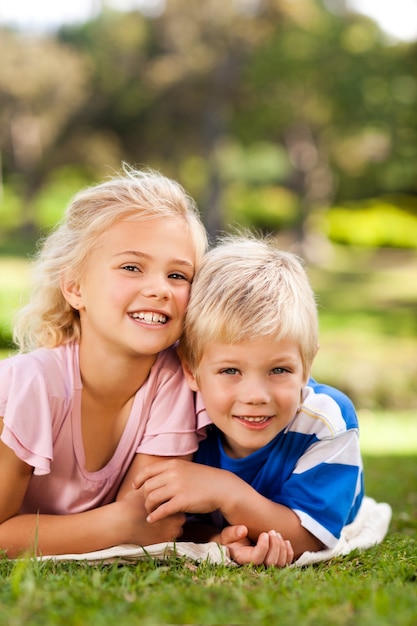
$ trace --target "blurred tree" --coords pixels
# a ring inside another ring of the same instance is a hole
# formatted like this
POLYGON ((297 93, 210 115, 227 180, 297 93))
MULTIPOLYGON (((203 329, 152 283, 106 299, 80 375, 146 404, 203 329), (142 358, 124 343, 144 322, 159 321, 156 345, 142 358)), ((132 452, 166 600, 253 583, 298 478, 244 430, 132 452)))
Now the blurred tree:
POLYGON ((119 169, 121 160, 140 160, 147 161, 147 151, 142 142, 147 112, 152 106, 153 92, 146 83, 146 67, 152 52, 153 43, 150 36, 150 22, 140 12, 123 13, 104 8, 102 14, 96 19, 83 25, 63 28, 58 36, 60 41, 78 50, 85 58, 91 73, 91 79, 88 97, 81 112, 73 123, 66 147, 67 154, 74 161, 79 160, 100 173, 105 169, 114 168, 119 169))
POLYGON ((347 12, 335 14, 325 9, 322 2, 311 0, 285 3, 285 19, 269 38, 259 45, 251 59, 244 77, 246 91, 234 120, 233 131, 241 141, 248 142, 264 138, 286 146, 292 167, 286 183, 296 191, 299 199, 298 239, 303 238, 310 211, 316 207, 325 208, 334 200, 358 198, 394 189, 416 189, 417 158, 416 119, 413 110, 417 94, 417 81, 411 67, 416 48, 408 45, 387 46, 377 26, 370 20, 347 12), (406 165, 404 157, 405 153, 411 158, 406 165))
POLYGON ((62 28, 55 41, 23 38, 7 31, 0 43, 1 137, 5 173, 27 177, 27 198, 38 189, 51 169, 78 163, 97 177, 119 168, 121 160, 157 167, 182 181, 204 210, 206 226, 212 235, 225 227, 225 219, 239 220, 239 212, 258 226, 273 229, 296 220, 299 240, 308 234, 312 212, 325 210, 331 202, 358 198, 385 191, 416 191, 417 143, 415 45, 387 45, 373 21, 346 11, 342 0, 206 0, 203 4, 186 0, 167 0, 165 11, 152 19, 137 11, 122 13, 105 8, 100 16, 87 24, 62 28), (232 209, 225 218, 225 198, 232 209))
POLYGON ((178 178, 182 166, 192 153, 204 160, 204 172, 197 185, 191 181, 191 193, 198 195, 205 214, 207 229, 213 234, 223 227, 222 204, 222 178, 217 159, 218 147, 230 133, 231 118, 240 95, 242 69, 258 42, 275 28, 280 16, 279 3, 271 4, 266 11, 258 12, 258 1, 242 0, 226 3, 221 0, 208 0, 203 3, 191 3, 187 0, 169 0, 165 11, 155 20, 146 20, 137 10, 124 15, 106 10, 99 19, 83 27, 62 30, 61 39, 88 53, 94 67, 95 82, 91 100, 84 112, 90 123, 113 131, 121 141, 126 158, 136 161, 159 164, 178 178))
POLYGON ((3 168, 9 172, 13 172, 23 198, 21 222, 24 229, 31 229, 33 225, 33 200, 48 173, 48 168, 52 166, 49 155, 59 144, 66 127, 72 117, 76 117, 83 105, 88 90, 87 79, 88 74, 83 60, 75 50, 62 45, 52 39, 30 38, 2 29, 0 40, 0 57, 2 61, 0 65, 0 151, 3 155, 3 168))

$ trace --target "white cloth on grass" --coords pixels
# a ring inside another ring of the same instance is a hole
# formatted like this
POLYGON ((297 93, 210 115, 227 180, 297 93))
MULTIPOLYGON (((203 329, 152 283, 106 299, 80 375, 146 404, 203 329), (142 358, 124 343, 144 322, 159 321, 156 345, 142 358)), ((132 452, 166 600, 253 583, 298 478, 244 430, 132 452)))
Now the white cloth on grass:
MULTIPOLYGON (((105 549, 81 554, 47 555, 37 558, 41 560, 54 560, 58 561, 73 560, 87 561, 92 564, 117 562, 126 563, 150 559, 166 559, 173 556, 186 557, 198 562, 206 561, 215 564, 236 565, 230 557, 227 548, 216 543, 169 542, 150 545, 144 548, 136 545, 120 545, 105 549)), ((354 521, 343 529, 340 539, 335 547, 315 552, 305 552, 292 565, 300 567, 328 560, 335 557, 347 555, 354 550, 364 550, 382 542, 386 535, 391 520, 392 512, 390 505, 386 503, 378 503, 370 497, 365 497, 358 513, 354 521)))

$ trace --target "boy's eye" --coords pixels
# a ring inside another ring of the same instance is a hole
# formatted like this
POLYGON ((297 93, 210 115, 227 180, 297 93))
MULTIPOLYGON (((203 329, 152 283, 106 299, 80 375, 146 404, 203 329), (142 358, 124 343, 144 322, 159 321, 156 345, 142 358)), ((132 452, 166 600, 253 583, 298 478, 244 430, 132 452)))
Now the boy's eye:
POLYGON ((276 367, 275 369, 274 367, 271 371, 272 374, 277 374, 279 375, 289 371, 281 367, 276 367))
POLYGON ((233 375, 237 375, 239 372, 239 370, 235 368, 225 368, 220 371, 221 374, 233 375))

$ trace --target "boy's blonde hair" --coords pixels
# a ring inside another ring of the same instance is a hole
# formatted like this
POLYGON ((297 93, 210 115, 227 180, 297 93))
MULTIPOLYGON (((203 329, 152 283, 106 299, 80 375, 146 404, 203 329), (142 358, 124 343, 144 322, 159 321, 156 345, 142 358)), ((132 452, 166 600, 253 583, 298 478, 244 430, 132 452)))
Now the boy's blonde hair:
POLYGON ((195 376, 206 345, 212 342, 232 344, 268 337, 272 342, 290 338, 299 345, 305 376, 309 373, 318 345, 318 318, 315 297, 300 259, 291 253, 278 250, 271 240, 246 236, 226 237, 219 245, 207 253, 194 278, 185 323, 185 331, 180 340, 179 349, 181 356, 195 376))
POLYGON ((79 313, 68 304, 61 291, 61 279, 64 272, 70 273, 74 280, 81 278, 89 253, 98 245, 100 236, 113 224, 123 221, 138 221, 154 219, 175 219, 183 222, 194 244, 196 264, 201 261, 207 246, 207 236, 194 202, 186 193, 180 184, 150 169, 140 171, 124 164, 123 173, 99 184, 85 189, 76 194, 67 209, 63 219, 45 240, 34 261, 32 269, 32 293, 29 303, 18 312, 14 329, 14 339, 21 352, 40 347, 53 347, 80 338, 80 324, 79 313))

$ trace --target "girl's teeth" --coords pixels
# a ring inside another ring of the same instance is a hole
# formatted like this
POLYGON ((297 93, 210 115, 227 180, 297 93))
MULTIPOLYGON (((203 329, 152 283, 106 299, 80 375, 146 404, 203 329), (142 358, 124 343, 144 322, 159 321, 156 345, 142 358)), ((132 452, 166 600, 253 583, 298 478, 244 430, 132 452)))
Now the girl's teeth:
POLYGON ((135 313, 131 316, 135 319, 138 319, 146 322, 147 323, 157 323, 162 324, 166 323, 167 320, 166 316, 157 313, 147 312, 138 312, 140 313, 135 313))

